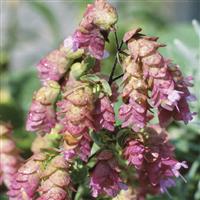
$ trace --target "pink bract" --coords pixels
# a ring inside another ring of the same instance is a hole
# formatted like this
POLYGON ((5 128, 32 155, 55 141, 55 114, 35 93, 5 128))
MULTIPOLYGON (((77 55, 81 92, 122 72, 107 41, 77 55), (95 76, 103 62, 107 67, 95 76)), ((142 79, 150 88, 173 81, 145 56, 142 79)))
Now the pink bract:
POLYGON ((119 170, 118 165, 112 154, 110 158, 110 152, 106 152, 105 150, 105 154, 108 154, 108 158, 106 155, 102 156, 101 157, 102 152, 100 155, 96 165, 91 174, 90 182, 90 186, 92 191, 92 196, 95 197, 96 197, 102 194, 105 195, 105 194, 111 197, 115 197, 122 189, 127 189, 126 185, 122 183, 122 181, 119 175, 119 170))

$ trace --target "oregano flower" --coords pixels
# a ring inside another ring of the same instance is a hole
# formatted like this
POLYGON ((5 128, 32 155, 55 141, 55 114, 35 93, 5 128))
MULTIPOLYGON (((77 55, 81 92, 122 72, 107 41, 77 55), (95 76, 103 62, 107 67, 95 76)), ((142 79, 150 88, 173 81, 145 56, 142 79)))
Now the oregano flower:
POLYGON ((63 156, 61 155, 57 155, 59 156, 56 156, 47 164, 46 169, 42 172, 41 179, 42 179, 40 187, 38 189, 40 198, 39 196, 37 199, 38 200, 46 200, 50 199, 55 200, 65 200, 69 199, 68 196, 67 191, 66 191, 70 183, 70 178, 67 171, 68 167, 68 166, 63 156))
POLYGON ((150 37, 142 34, 140 28, 126 32, 120 44, 117 34, 116 24, 118 16, 115 8, 105 0, 95 0, 93 4, 89 4, 80 23, 72 35, 67 37, 59 47, 51 52, 36 66, 43 86, 34 94, 26 122, 26 130, 36 132, 37 136, 31 147, 33 154, 16 172, 17 166, 18 153, 14 153, 15 146, 10 137, 4 133, 0 135, 0 140, 5 148, 1 149, 0 154, 6 158, 0 162, 0 181, 4 180, 10 188, 8 195, 11 200, 45 200, 49 199, 62 200, 77 198, 76 194, 96 198, 117 197, 138 199, 142 200, 149 194, 156 195, 161 193, 168 192, 168 188, 175 186, 175 178, 180 177, 184 179, 179 169, 188 167, 185 161, 179 162, 174 156, 174 148, 169 142, 165 128, 173 120, 183 121, 187 123, 192 119, 194 114, 190 110, 188 102, 196 99, 187 88, 192 87, 192 77, 184 77, 179 66, 174 64, 159 52, 159 48, 166 46, 157 42, 158 37, 150 37), (109 41, 109 35, 113 31, 116 42, 116 56, 109 76, 103 75, 101 71, 105 64, 101 60, 106 57, 105 43, 109 41), (115 77, 115 71, 118 64, 122 66, 123 74, 115 77), (121 87, 115 81, 123 76, 121 87), (80 180, 74 180, 74 173, 80 175, 80 180), (80 193, 89 181, 89 188, 85 191, 80 193), (153 119, 158 118, 158 125, 153 125, 153 119), (119 107, 119 121, 116 116, 116 111, 119 107), (7 172, 9 176, 7 183, 4 177, 7 172), (129 173, 134 177, 129 180, 129 173), (138 187, 127 189, 133 185, 138 187), (135 170, 129 170, 132 166, 135 170), (119 193, 123 190, 127 192, 119 193))
POLYGON ((114 131, 115 116, 113 107, 111 101, 108 96, 106 96, 102 94, 102 98, 101 96, 95 103, 94 115, 95 125, 96 130, 100 130, 104 128, 110 131, 114 131))
POLYGON ((124 86, 122 95, 124 104, 120 107, 119 112, 119 117, 123 122, 122 127, 124 127, 131 126, 134 131, 138 131, 142 128, 144 128, 147 123, 152 117, 153 116, 148 113, 148 111, 150 107, 148 103, 148 82, 144 79, 141 64, 130 57, 132 56, 127 56, 124 60, 123 64, 122 65, 124 69, 124 73, 123 82, 124 86))
POLYGON ((60 86, 54 81, 48 81, 46 84, 35 93, 28 115, 26 125, 26 130, 29 131, 37 131, 41 133, 49 133, 51 129, 55 126, 56 121, 56 117, 55 112, 53 107, 56 99, 60 90, 60 86))
POLYGON ((144 135, 143 141, 141 141, 141 137, 137 139, 135 139, 128 141, 127 145, 124 152, 124 156, 128 158, 129 164, 134 166, 136 169, 139 177, 138 178, 140 185, 138 197, 145 197, 147 193, 154 194, 162 193, 167 192, 167 189, 171 187, 176 185, 175 182, 174 177, 182 177, 179 171, 181 167, 186 168, 188 167, 185 161, 181 162, 177 161, 174 156, 173 150, 174 150, 173 146, 170 144, 167 138, 167 132, 158 126, 153 126, 147 127, 146 132, 149 135, 147 136, 144 135))
POLYGON ((186 82, 178 66, 171 63, 171 61, 165 58, 158 52, 158 48, 165 45, 157 43, 158 37, 149 37, 144 35, 140 33, 141 29, 133 29, 125 34, 124 40, 127 44, 129 52, 134 61, 140 63, 140 73, 144 80, 147 80, 149 87, 148 89, 151 91, 151 96, 149 100, 152 104, 152 105, 158 109, 158 115, 161 125, 165 125, 169 123, 172 119, 185 121, 183 122, 188 123, 192 118, 195 113, 191 113, 189 108, 188 101, 192 95, 190 93, 188 87, 192 86, 191 82, 186 82))
POLYGON ((120 171, 118 164, 114 157, 114 156, 111 151, 103 150, 97 157, 97 162, 92 172, 91 171, 90 186, 92 191, 92 195, 93 197, 97 197, 102 194, 106 194, 111 197, 116 197, 119 192, 119 191, 123 189, 127 189, 127 187, 122 181, 122 180, 119 175, 120 171))
MULTIPOLYGON (((61 131, 64 135, 65 133, 65 138, 74 138, 73 140, 77 141, 75 145, 71 145, 71 148, 67 146, 64 151, 66 156, 70 153, 69 159, 70 157, 71 159, 72 155, 75 155, 75 148, 78 146, 80 150, 82 156, 80 157, 84 160, 87 160, 87 156, 89 155, 90 149, 90 142, 89 129, 94 129, 94 121, 92 117, 92 113, 94 108, 94 103, 93 105, 94 99, 92 88, 88 85, 82 85, 81 82, 75 82, 78 84, 73 88, 69 87, 71 88, 68 90, 66 88, 66 92, 64 94, 64 99, 63 99, 57 103, 59 110, 57 113, 59 123, 62 124, 63 128, 61 131), (85 157, 84 153, 86 153, 85 157)), ((69 145, 70 147, 70 143, 69 141, 69 145)), ((65 86, 68 87, 68 85, 65 86)), ((68 158, 68 156, 65 157, 68 158)))
POLYGON ((42 162, 46 160, 46 155, 42 153, 38 153, 38 154, 33 155, 26 163, 19 168, 16 174, 9 191, 8 194, 10 200, 16 200, 31 199, 35 199, 36 195, 37 188, 39 187, 40 182, 40 178, 42 170, 42 162))

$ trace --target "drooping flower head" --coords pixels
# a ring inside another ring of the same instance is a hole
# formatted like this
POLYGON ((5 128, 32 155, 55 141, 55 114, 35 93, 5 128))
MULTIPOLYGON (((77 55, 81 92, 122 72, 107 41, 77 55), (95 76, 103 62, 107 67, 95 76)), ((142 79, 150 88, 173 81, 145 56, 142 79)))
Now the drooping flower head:
POLYGON ((55 126, 56 120, 55 112, 53 106, 55 100, 60 90, 60 87, 56 82, 52 81, 48 81, 42 88, 37 91, 33 98, 32 104, 29 111, 26 124, 26 130, 29 131, 37 131, 41 133, 49 133, 51 129, 51 128, 55 126))
POLYGON ((48 54, 45 58, 41 59, 37 67, 39 73, 39 77, 44 84, 47 80, 59 81, 67 70, 68 70, 69 66, 68 67, 69 62, 64 51, 61 50, 63 49, 57 49, 48 54))
POLYGON ((148 82, 144 79, 141 64, 130 57, 132 56, 128 56, 128 57, 124 59, 123 65, 124 69, 124 73, 123 82, 124 86, 122 95, 124 104, 120 107, 119 112, 119 117, 123 122, 122 127, 124 127, 131 126, 134 131, 138 131, 142 128, 144 128, 147 123, 152 117, 149 113, 148 111, 150 107, 147 100, 148 100, 148 82))
POLYGON ((104 50, 105 42, 109 33, 110 30, 116 22, 117 20, 117 14, 114 8, 108 3, 104 0, 96 0, 94 4, 89 4, 87 9, 80 24, 78 28, 73 35, 73 47, 75 47, 75 49, 84 49, 84 51, 93 57, 97 59, 101 60, 104 56, 105 51, 104 50))
POLYGON ((66 140, 66 144, 64 149, 66 157, 70 159, 77 154, 74 152, 79 152, 82 159, 86 161, 88 156, 90 153, 90 146, 91 140, 89 134, 89 129, 94 129, 92 114, 94 108, 93 101, 94 103, 94 98, 93 94, 92 89, 89 85, 77 81, 73 84, 70 83, 66 85, 66 91, 64 94, 64 99, 63 99, 57 103, 59 110, 57 114, 59 122, 63 127, 60 133, 63 133, 66 140))
POLYGON ((38 188, 39 196, 37 199, 38 200, 50 200, 48 199, 55 200, 68 200, 68 197, 67 190, 70 183, 70 178, 68 173, 67 172, 68 166, 63 156, 61 155, 57 155, 59 156, 54 157, 48 164, 45 170, 42 172, 41 177, 42 177, 41 186, 38 188))
POLYGON ((37 189, 39 186, 41 173, 42 167, 42 163, 46 158, 46 157, 43 153, 39 153, 34 155, 27 161, 27 162, 18 169, 18 171, 15 176, 9 191, 8 193, 9 197, 10 200, 29 200, 34 199, 35 196, 36 198, 36 193, 37 189))
POLYGON ((167 188, 175 186, 175 182, 174 178, 180 176, 182 177, 179 171, 182 167, 187 168, 186 162, 180 162, 175 159, 173 152, 174 148, 168 141, 167 136, 167 132, 163 129, 156 125, 145 128, 146 132, 144 136, 144 140, 140 141, 136 139, 128 141, 128 146, 125 148, 124 155, 128 160, 129 164, 135 167, 137 171, 139 184, 140 184, 139 190, 138 197, 144 198, 148 193, 153 194, 157 194, 167 192, 167 188))
POLYGON ((194 114, 190 112, 188 101, 192 96, 187 88, 193 85, 184 78, 178 66, 171 63, 171 61, 165 58, 157 51, 159 47, 163 47, 165 45, 157 43, 158 37, 149 37, 140 33, 141 29, 135 29, 126 33, 123 40, 127 43, 128 51, 129 56, 126 57, 123 65, 124 69, 124 89, 123 94, 125 104, 120 109, 120 117, 123 122, 123 126, 132 126, 133 130, 138 131, 138 128, 143 128, 152 116, 150 118, 147 112, 151 107, 147 105, 149 103, 158 110, 159 121, 162 126, 166 126, 172 119, 181 120, 186 123, 192 119, 194 114), (137 108, 142 112, 137 112, 137 108), (135 126, 140 126, 137 128, 133 127, 135 126))
POLYGON ((111 197, 115 197, 122 189, 127 189, 126 185, 123 184, 121 179, 119 175, 120 170, 119 169, 118 164, 113 155, 112 152, 105 150, 100 153, 97 158, 97 163, 92 172, 90 176, 91 176, 90 181, 90 185, 92 192, 92 197, 96 197, 100 195, 107 195, 111 197))
POLYGON ((114 131, 114 127, 115 119, 114 110, 111 102, 108 96, 104 96, 104 95, 98 99, 95 104, 94 115, 95 124, 96 130, 100 130, 104 128, 110 131, 114 131))
POLYGON ((191 120, 192 120, 194 113, 191 113, 189 108, 188 101, 192 96, 187 88, 193 86, 190 82, 192 78, 186 80, 183 76, 178 66, 171 63, 171 61, 165 58, 157 51, 159 47, 163 47, 165 45, 157 43, 158 37, 149 37, 144 35, 140 33, 141 29, 135 29, 125 34, 124 40, 127 44, 129 52, 134 61, 140 65, 141 73, 143 77, 147 81, 151 95, 149 101, 153 107, 157 108, 159 120, 162 125, 166 125, 173 119, 177 120, 181 120, 186 123, 191 120))

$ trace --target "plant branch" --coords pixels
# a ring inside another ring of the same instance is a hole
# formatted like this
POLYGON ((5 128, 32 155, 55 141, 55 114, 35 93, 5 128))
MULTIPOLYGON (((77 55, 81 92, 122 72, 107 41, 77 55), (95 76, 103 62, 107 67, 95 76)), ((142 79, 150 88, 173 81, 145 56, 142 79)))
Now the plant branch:
POLYGON ((112 69, 109 79, 108 83, 109 83, 111 86, 113 77, 115 70, 116 66, 118 62, 117 56, 116 55, 115 59, 112 69))
POLYGON ((118 37, 116 31, 114 32, 116 44, 117 50, 118 52, 119 48, 119 44, 118 37))
POLYGON ((122 78, 124 74, 122 74, 118 76, 114 78, 113 78, 112 82, 113 82, 121 78, 121 76, 122 78))
POLYGON ((112 69, 111 73, 110 74, 108 83, 111 85, 113 81, 113 78, 115 71, 118 61, 118 54, 121 50, 123 43, 123 41, 121 41, 120 45, 119 45, 117 33, 115 31, 115 37, 117 50, 114 63, 112 69))

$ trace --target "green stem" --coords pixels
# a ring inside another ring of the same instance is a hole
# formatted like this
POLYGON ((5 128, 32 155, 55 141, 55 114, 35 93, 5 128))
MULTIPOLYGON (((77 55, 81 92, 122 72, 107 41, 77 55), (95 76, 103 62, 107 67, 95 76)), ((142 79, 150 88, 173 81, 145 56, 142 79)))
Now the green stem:
POLYGON ((113 77, 115 72, 116 67, 118 63, 118 54, 121 50, 123 43, 123 41, 121 41, 120 45, 119 45, 117 33, 115 31, 115 37, 117 50, 114 63, 110 74, 108 83, 111 85, 113 81, 113 77))

